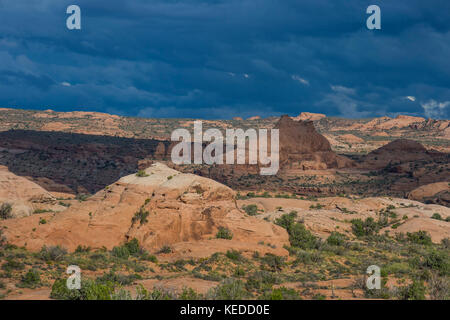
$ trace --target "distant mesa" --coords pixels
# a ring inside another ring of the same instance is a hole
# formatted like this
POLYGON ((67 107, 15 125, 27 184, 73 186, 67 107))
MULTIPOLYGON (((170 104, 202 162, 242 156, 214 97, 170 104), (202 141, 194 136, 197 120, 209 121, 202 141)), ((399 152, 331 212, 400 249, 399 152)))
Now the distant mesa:
POLYGON ((262 118, 259 116, 253 116, 249 118, 246 120, 251 120, 249 121, 255 120, 259 120, 262 118))
POLYGON ((243 119, 242 117, 233 117, 233 120, 240 121, 244 120, 243 119))
POLYGON ((315 113, 306 112, 302 112, 299 116, 295 117, 293 117, 293 120, 300 121, 304 121, 308 120, 313 121, 317 121, 326 117, 326 115, 325 114, 315 113))

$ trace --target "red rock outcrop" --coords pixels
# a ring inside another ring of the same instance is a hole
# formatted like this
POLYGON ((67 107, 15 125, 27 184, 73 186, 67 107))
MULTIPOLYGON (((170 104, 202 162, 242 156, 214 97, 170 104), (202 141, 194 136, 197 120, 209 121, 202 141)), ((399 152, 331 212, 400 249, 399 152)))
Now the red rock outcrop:
POLYGON ((183 174, 160 163, 156 163, 145 170, 148 176, 139 177, 134 174, 124 177, 85 201, 74 204, 67 210, 58 214, 34 215, 26 218, 1 221, 0 226, 7 226, 5 235, 10 243, 26 247, 34 252, 43 246, 60 245, 72 251, 79 245, 89 246, 93 248, 100 248, 104 246, 109 249, 133 238, 137 238, 144 248, 153 252, 165 245, 170 245, 178 255, 185 257, 204 257, 218 251, 233 249, 248 251, 272 252, 283 255, 287 254, 283 246, 288 244, 288 236, 285 230, 271 223, 247 215, 237 208, 234 198, 234 191, 218 182, 191 174, 183 174), (233 235, 232 240, 216 239, 216 233, 220 227, 228 228, 233 235), (259 245, 260 240, 274 245, 272 247, 259 245), (45 218, 48 222, 43 225, 39 224, 39 218, 45 218))
POLYGON ((293 120, 300 121, 308 121, 306 120, 312 121, 316 121, 325 118, 326 116, 325 114, 313 113, 307 112, 303 112, 298 116, 293 118, 293 120))
POLYGON ((304 169, 302 170, 315 169, 340 168, 353 166, 353 162, 348 158, 338 155, 332 151, 329 141, 323 136, 317 132, 312 121, 296 121, 288 116, 282 116, 279 121, 275 126, 279 130, 280 142, 280 167, 286 169, 304 169))

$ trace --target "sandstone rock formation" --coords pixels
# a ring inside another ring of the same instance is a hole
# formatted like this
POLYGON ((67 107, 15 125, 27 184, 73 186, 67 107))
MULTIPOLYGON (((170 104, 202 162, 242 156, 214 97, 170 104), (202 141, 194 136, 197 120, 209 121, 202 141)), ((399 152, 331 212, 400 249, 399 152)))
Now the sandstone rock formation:
POLYGON ((5 166, 0 166, 0 205, 7 204, 11 205, 11 216, 15 218, 28 216, 32 214, 34 210, 42 206, 42 204, 49 203, 54 203, 56 199, 48 192, 38 185, 22 177, 12 174, 5 166))
POLYGON ((420 187, 415 189, 408 194, 408 199, 410 199, 427 203, 433 203, 442 205, 450 207, 450 183, 446 181, 445 182, 441 182, 429 184, 420 187))
POLYGON ((313 113, 307 112, 303 112, 298 116, 293 118, 293 120, 300 121, 308 121, 306 120, 312 121, 316 121, 325 118, 326 116, 325 114, 313 113))
POLYGON ((279 129, 280 141, 280 167, 294 169, 303 169, 301 170, 316 169, 340 168, 353 166, 353 162, 349 159, 343 156, 339 156, 331 150, 331 146, 327 139, 317 132, 312 121, 296 121, 288 116, 282 116, 279 121, 274 127, 279 129))
POLYGON ((186 257, 204 257, 218 251, 225 251, 232 248, 247 251, 271 252, 283 255, 287 253, 283 246, 288 243, 288 236, 285 230, 268 222, 246 215, 236 207, 233 191, 228 187, 209 179, 190 174, 183 174, 160 163, 155 163, 144 171, 149 176, 139 177, 135 174, 123 177, 115 183, 107 187, 85 201, 77 203, 62 213, 35 215, 26 218, 1 221, 0 226, 7 226, 5 234, 9 242, 36 251, 43 246, 60 245, 73 252, 79 245, 100 248, 104 246, 109 249, 133 238, 137 239, 144 248, 154 252, 166 245, 171 246, 175 255, 186 257), (220 227, 228 228, 233 235, 232 240, 216 239, 216 233, 220 227), (273 244, 273 247, 257 245, 261 241, 273 244), (48 220, 47 224, 39 225, 40 218, 48 220))
POLYGON ((422 160, 423 161, 432 161, 434 157, 442 155, 438 152, 434 151, 429 151, 422 145, 416 141, 405 139, 398 139, 391 142, 384 146, 369 153, 364 159, 362 167, 367 168, 378 169, 385 168, 388 164, 396 165, 407 162, 422 160))

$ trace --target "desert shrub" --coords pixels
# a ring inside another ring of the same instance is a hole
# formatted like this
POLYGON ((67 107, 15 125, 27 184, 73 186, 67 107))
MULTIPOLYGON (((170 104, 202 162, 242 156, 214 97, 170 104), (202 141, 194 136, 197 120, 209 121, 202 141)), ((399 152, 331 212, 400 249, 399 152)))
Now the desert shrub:
POLYGON ((230 278, 224 280, 221 284, 209 290, 207 297, 214 300, 242 300, 249 297, 251 295, 246 291, 244 282, 240 280, 232 279, 234 278, 230 278))
POLYGON ((450 298, 450 282, 448 278, 449 277, 441 277, 436 274, 437 273, 432 273, 432 274, 428 282, 429 291, 430 297, 430 299, 435 300, 449 300, 450 298))
POLYGON ((132 239, 132 240, 124 244, 124 245, 128 250, 131 255, 138 255, 141 251, 140 244, 139 246, 139 241, 135 238, 132 239))
POLYGON ((48 247, 44 245, 41 250, 39 254, 39 256, 42 260, 47 261, 59 261, 63 260, 67 253, 67 251, 65 248, 58 246, 52 246, 48 247))
POLYGON ((39 271, 35 269, 31 269, 24 276, 23 275, 21 281, 15 286, 22 288, 35 288, 40 286, 41 284, 41 280, 39 271))
POLYGON ((398 294, 398 298, 402 300, 425 300, 425 295, 426 289, 424 283, 420 280, 414 279, 412 284, 409 285, 401 288, 399 288, 398 294))
POLYGON ((3 234, 3 230, 1 228, 0 230, 0 248, 4 246, 6 243, 6 238, 3 234))
POLYGON ((82 280, 81 285, 81 289, 67 289, 66 279, 59 279, 54 282, 50 296, 50 298, 54 299, 63 300, 111 300, 115 290, 114 284, 110 282, 106 283, 98 283, 90 279, 82 280))
POLYGON ((0 289, 5 289, 6 287, 5 283, 4 282, 0 280, 0 289))
POLYGON ((284 214, 279 218, 275 220, 275 224, 285 228, 288 233, 291 246, 300 248, 305 249, 310 249, 316 247, 317 243, 317 238, 308 230, 307 230, 303 224, 299 222, 295 222, 295 218, 297 217, 297 212, 293 211, 288 214, 284 214))
POLYGON ((117 257, 115 258, 123 259, 125 260, 129 258, 130 254, 130 253, 127 247, 125 246, 114 246, 111 252, 112 256, 117 257))
POLYGON ((282 270, 282 268, 285 264, 284 258, 273 254, 267 253, 266 254, 263 258, 262 256, 261 260, 262 264, 267 267, 273 272, 277 272, 282 270))
POLYGON ((297 217, 297 213, 296 211, 292 211, 288 214, 284 214, 279 218, 277 218, 274 223, 286 229, 287 231, 295 222, 295 218, 297 217))
POLYGON ((319 210, 323 208, 325 206, 319 203, 315 204, 317 205, 311 205, 309 208, 312 210, 319 210))
POLYGON ((13 260, 8 260, 7 262, 2 265, 2 269, 8 272, 10 272, 14 270, 24 270, 25 268, 25 266, 22 262, 13 260))
POLYGON ((87 253, 91 251, 91 247, 82 245, 78 245, 75 251, 75 253, 87 253))
POLYGON ((47 220, 43 218, 40 218, 39 223, 39 225, 44 224, 48 223, 47 222, 47 220))
POLYGON ((316 247, 317 242, 317 238, 308 230, 305 227, 302 223, 295 223, 290 229, 288 232, 289 234, 289 240, 292 246, 297 247, 304 249, 311 249, 316 247))
POLYGON ((176 299, 176 295, 172 292, 166 289, 162 288, 154 288, 151 292, 146 289, 141 285, 139 285, 136 290, 136 300, 172 300, 176 299))
POLYGON ((433 219, 439 220, 443 220, 442 217, 439 213, 435 213, 430 217, 433 219))
POLYGON ((316 251, 309 251, 301 250, 297 252, 297 259, 295 260, 295 264, 301 263, 306 264, 316 264, 322 262, 324 258, 323 257, 320 252, 316 251))
POLYGON ((445 276, 449 276, 450 274, 450 257, 448 253, 449 252, 444 251, 432 250, 432 251, 425 255, 423 264, 422 266, 438 272, 442 275, 445 276))
POLYGON ((253 204, 245 206, 243 208, 246 213, 250 216, 254 216, 258 214, 258 209, 257 205, 253 204))
MULTIPOLYGON (((446 249, 450 249, 450 238, 445 238, 441 240, 441 245, 446 249)), ((1 231, 0 234, 1 236, 1 231)))
POLYGON ((96 279, 96 282, 101 284, 105 284, 112 283, 122 285, 120 286, 130 285, 136 280, 142 279, 140 275, 134 274, 127 275, 121 274, 117 274, 112 271, 112 270, 108 273, 106 273, 96 279))
POLYGON ((12 208, 11 204, 7 203, 3 203, 0 208, 0 220, 3 220, 10 219, 13 217, 12 214, 12 208))
POLYGON ((364 221, 360 219, 355 219, 351 220, 353 233, 358 237, 370 236, 378 232, 379 228, 378 224, 377 224, 373 218, 369 217, 364 221))
POLYGON ((411 271, 410 265, 408 263, 402 262, 394 262, 384 267, 383 270, 386 274, 393 274, 398 276, 401 275, 406 275, 410 273, 411 271))
POLYGON ((138 170, 138 172, 136 174, 137 177, 146 177, 150 176, 144 171, 146 170, 138 170))
POLYGON ((239 261, 243 259, 243 258, 240 252, 236 250, 228 250, 226 253, 226 257, 234 261, 239 261))
POLYGON ((168 254, 172 252, 172 248, 170 246, 166 245, 165 245, 157 252, 161 254, 161 253, 164 254, 168 254))
POLYGON ((191 288, 188 288, 184 287, 181 293, 178 298, 180 300, 200 300, 202 299, 202 295, 197 293, 196 291, 191 288))
POLYGON ((418 231, 416 232, 412 232, 414 233, 407 232, 407 240, 412 243, 424 245, 431 245, 432 243, 430 235, 425 231, 418 231))
POLYGON ((279 283, 280 281, 278 277, 275 273, 267 271, 256 271, 248 277, 247 281, 245 285, 248 290, 266 290, 270 289, 273 285, 279 283))
POLYGON ((132 224, 136 223, 138 220, 141 226, 142 225, 148 222, 147 216, 148 218, 149 214, 149 211, 144 210, 144 208, 142 205, 139 210, 134 215, 132 219, 132 224))
POLYGON ((295 289, 290 289, 283 287, 266 291, 261 295, 259 299, 266 300, 301 300, 301 298, 298 293, 295 289))
POLYGON ((233 235, 229 229, 224 227, 219 227, 219 229, 216 235, 216 238, 219 239, 224 239, 231 240, 233 237, 233 235))
POLYGON ((345 235, 342 234, 338 232, 333 231, 330 236, 326 240, 329 245, 341 246, 341 245, 345 244, 345 239, 346 239, 345 235))
POLYGON ((149 252, 144 251, 141 255, 140 258, 143 260, 149 261, 155 263, 159 262, 158 261, 157 257, 154 255, 147 253, 149 252))
POLYGON ((77 194, 75 198, 75 199, 81 201, 79 202, 85 201, 91 196, 88 194, 77 194))

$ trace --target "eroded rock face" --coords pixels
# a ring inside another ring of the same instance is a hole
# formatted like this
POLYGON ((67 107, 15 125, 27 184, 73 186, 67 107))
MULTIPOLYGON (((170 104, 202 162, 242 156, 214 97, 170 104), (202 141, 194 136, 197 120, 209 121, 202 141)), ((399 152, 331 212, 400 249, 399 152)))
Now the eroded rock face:
POLYGON ((427 203, 433 203, 442 205, 450 207, 450 183, 446 181, 447 182, 441 182, 429 184, 420 187, 415 189, 408 194, 408 199, 410 199, 427 203))
POLYGON ((32 214, 35 209, 39 207, 39 204, 46 203, 54 203, 56 199, 48 192, 38 185, 22 177, 12 174, 5 166, 0 166, 0 205, 7 204, 11 206, 10 216, 14 218, 28 216, 32 214))
POLYGON ((224 251, 234 248, 241 250, 271 252, 286 255, 283 245, 288 244, 288 237, 285 230, 271 223, 247 216, 235 206, 234 191, 218 182, 191 174, 183 174, 160 163, 155 163, 144 171, 149 176, 139 177, 134 174, 122 178, 115 183, 100 191, 86 201, 75 204, 64 212, 57 214, 46 214, 19 219, 4 221, 0 223, 7 226, 5 235, 11 243, 37 251, 44 245, 60 245, 72 251, 79 245, 89 246, 93 248, 100 248, 104 246, 109 249, 133 238, 137 239, 144 248, 153 252, 165 245, 173 247, 176 254, 185 257, 194 257, 207 256, 218 251, 224 251), (233 240, 215 239, 219 227, 229 228, 233 235, 233 240), (261 241, 273 244, 273 247, 257 245, 261 241), (39 225, 39 218, 44 218, 49 222, 44 225, 39 225))
POLYGON ((285 168, 306 170, 311 169, 343 168, 353 166, 353 162, 349 159, 335 154, 332 150, 329 141, 323 136, 317 132, 312 121, 296 121, 288 116, 282 116, 274 128, 279 129, 280 139, 280 166, 285 168))

